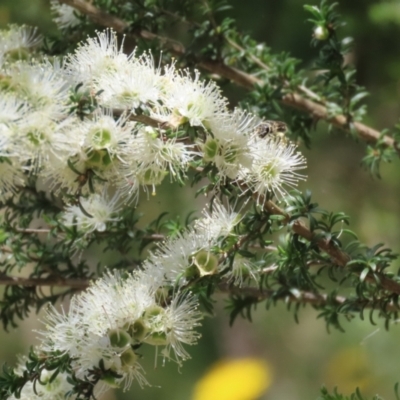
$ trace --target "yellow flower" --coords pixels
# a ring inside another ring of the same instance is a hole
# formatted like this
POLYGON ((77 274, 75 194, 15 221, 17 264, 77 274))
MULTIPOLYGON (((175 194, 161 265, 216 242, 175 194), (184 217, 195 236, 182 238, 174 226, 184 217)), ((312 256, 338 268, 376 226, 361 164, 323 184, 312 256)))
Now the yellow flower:
POLYGON ((358 387, 362 391, 368 391, 373 381, 372 373, 369 360, 363 348, 359 347, 349 347, 351 348, 346 348, 335 354, 328 364, 326 370, 326 376, 325 376, 328 387, 337 387, 341 393, 348 394, 352 393, 358 387))
POLYGON ((271 383, 271 369, 263 359, 249 358, 240 359, 221 360, 212 366, 212 367, 200 380, 196 385, 194 393, 193 400, 257 400, 267 389, 271 383))

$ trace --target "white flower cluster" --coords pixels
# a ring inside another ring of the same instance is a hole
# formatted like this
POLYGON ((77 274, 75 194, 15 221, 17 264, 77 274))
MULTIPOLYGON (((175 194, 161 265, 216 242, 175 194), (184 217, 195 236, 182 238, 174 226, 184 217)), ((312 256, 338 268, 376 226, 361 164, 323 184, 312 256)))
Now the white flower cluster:
POLYGON ((236 242, 239 237, 235 230, 241 219, 240 215, 223 207, 219 202, 215 200, 212 212, 203 211, 203 218, 196 221, 193 228, 174 238, 168 238, 145 262, 142 270, 123 276, 117 272, 109 273, 97 281, 86 291, 72 298, 68 312, 57 312, 53 306, 48 307, 45 321, 47 330, 40 332, 42 343, 38 349, 45 354, 68 354, 72 361, 71 366, 79 379, 89 378, 91 372, 97 367, 107 371, 97 389, 100 393, 108 387, 124 386, 126 390, 135 379, 141 386, 147 384, 139 353, 143 346, 154 346, 161 349, 160 354, 165 359, 171 359, 179 363, 190 357, 182 345, 194 345, 200 336, 194 329, 200 325, 201 316, 196 299, 192 294, 182 291, 183 286, 188 284, 190 279, 200 279, 206 275, 223 274, 229 280, 241 285, 245 278, 256 278, 254 267, 247 261, 238 256, 230 265, 221 249, 225 240, 233 237, 236 242))
POLYGON ((193 227, 185 232, 167 240, 159 245, 159 249, 150 255, 144 264, 144 269, 149 275, 153 275, 162 269, 165 280, 172 285, 184 286, 188 280, 209 275, 214 275, 224 271, 226 278, 240 285, 246 277, 256 278, 254 267, 251 263, 237 257, 231 266, 227 265, 226 255, 223 250, 225 240, 231 238, 231 243, 236 243, 241 238, 234 230, 241 220, 240 215, 223 207, 217 200, 213 205, 213 212, 203 211, 203 218, 197 220, 193 227))
MULTIPOLYGON (((94 192, 98 193, 110 187, 125 199, 137 197, 140 188, 156 187, 168 175, 173 179, 182 179, 192 161, 202 161, 203 165, 211 163, 219 170, 219 180, 222 184, 228 179, 236 181, 246 190, 257 192, 260 198, 269 191, 279 196, 285 193, 284 185, 294 187, 300 179, 305 178, 296 171, 305 167, 305 160, 296 150, 296 146, 271 136, 260 138, 256 132, 262 120, 241 110, 228 111, 228 102, 215 83, 201 80, 200 75, 178 70, 172 65, 156 69, 151 54, 125 54, 114 32, 107 30, 81 44, 76 51, 60 63, 48 60, 11 62, 9 54, 37 43, 30 30, 12 27, 7 33, 0 33, 0 172, 0 200, 5 199, 16 191, 28 173, 47 181, 51 190, 87 196, 94 192), (196 129, 197 140, 193 141, 184 133, 188 124, 196 129), (83 104, 93 104, 90 110, 76 110, 83 104)), ((57 9, 61 14, 63 7, 57 9)))
MULTIPOLYGON (((73 202, 65 210, 61 218, 64 224, 86 234, 107 229, 107 223, 118 219, 117 213, 126 199, 137 198, 140 188, 154 190, 168 174, 171 179, 182 179, 191 164, 198 168, 212 164, 218 171, 217 179, 222 184, 229 180, 236 182, 243 191, 252 191, 261 202, 267 193, 285 194, 285 186, 294 186, 304 177, 296 172, 305 167, 305 159, 296 151, 296 146, 273 136, 262 138, 257 133, 262 120, 242 110, 229 111, 228 102, 215 83, 202 81, 198 72, 179 71, 172 65, 156 68, 150 54, 125 54, 114 33, 107 30, 81 44, 76 51, 61 62, 12 60, 11 55, 36 44, 31 31, 13 27, 8 33, 0 33, 0 202, 17 192, 29 174, 47 182, 52 193, 66 193, 73 202), (189 125, 196 138, 186 132, 189 125)), ((92 285, 88 291, 73 298, 68 313, 59 313, 50 305, 46 318, 47 330, 42 333, 41 351, 52 354, 70 354, 77 378, 86 379, 96 367, 108 371, 109 375, 103 377, 104 386, 129 386, 134 378, 142 385, 147 383, 140 362, 139 349, 146 345, 161 347, 162 357, 180 362, 189 357, 182 344, 195 344, 199 336, 195 331, 201 317, 195 297, 182 294, 191 280, 219 274, 239 285, 247 278, 256 278, 256 272, 249 261, 228 253, 231 244, 240 240, 237 227, 241 220, 239 215, 216 202, 193 227, 161 244, 144 262, 142 270, 123 277, 116 273, 110 273, 92 285)), ((69 9, 52 3, 60 24, 67 28, 74 25, 78 16, 69 9)))
POLYGON ((44 338, 40 349, 46 353, 59 352, 70 355, 76 376, 81 379, 88 378, 91 370, 101 365, 107 372, 102 381, 104 387, 117 387, 124 385, 126 390, 135 379, 142 386, 147 384, 140 361, 140 348, 145 345, 162 347, 161 355, 165 358, 174 360, 179 363, 189 357, 183 346, 195 344, 199 336, 193 329, 199 325, 200 315, 195 298, 190 295, 177 294, 171 298, 167 297, 162 285, 162 275, 151 276, 142 272, 131 273, 125 280, 115 271, 96 281, 86 292, 74 297, 70 304, 69 312, 59 314, 51 305, 48 309, 46 319, 47 330, 41 333, 44 338))

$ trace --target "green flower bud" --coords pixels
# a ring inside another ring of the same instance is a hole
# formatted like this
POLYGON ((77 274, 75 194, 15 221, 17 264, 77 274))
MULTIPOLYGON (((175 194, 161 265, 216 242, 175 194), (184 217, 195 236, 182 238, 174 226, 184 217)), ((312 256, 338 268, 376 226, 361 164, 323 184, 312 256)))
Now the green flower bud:
POLYGON ((318 40, 325 40, 329 38, 329 30, 323 25, 319 25, 315 27, 314 32, 314 37, 318 40))
POLYGON ((143 320, 144 319, 139 319, 134 322, 134 324, 130 327, 129 331, 135 341, 140 342, 142 342, 148 333, 148 329, 145 324, 143 320))
POLYGON ((163 319, 165 312, 165 311, 162 307, 155 305, 156 306, 149 307, 144 314, 143 318, 145 322, 145 325, 151 330, 155 329, 156 330, 161 329, 159 328, 163 326, 163 319))
POLYGON ((127 347, 126 346, 131 343, 132 339, 128 332, 124 330, 120 329, 114 329, 109 332, 108 335, 110 342, 111 346, 119 348, 127 347))
POLYGON ((203 251, 200 251, 193 257, 193 261, 200 273, 200 276, 213 275, 217 271, 218 265, 218 260, 216 256, 209 252, 204 250, 201 250, 203 251))
POLYGON ((168 343, 167 336, 165 332, 155 332, 149 335, 148 335, 144 341, 145 343, 156 346, 161 345, 167 345, 168 343))
POLYGON ((214 138, 208 138, 203 147, 204 159, 206 161, 212 161, 216 156, 218 154, 219 146, 218 140, 214 138))
POLYGON ((133 348, 128 348, 122 353, 120 357, 122 365, 123 366, 129 367, 133 367, 139 357, 138 356, 132 349, 133 348))

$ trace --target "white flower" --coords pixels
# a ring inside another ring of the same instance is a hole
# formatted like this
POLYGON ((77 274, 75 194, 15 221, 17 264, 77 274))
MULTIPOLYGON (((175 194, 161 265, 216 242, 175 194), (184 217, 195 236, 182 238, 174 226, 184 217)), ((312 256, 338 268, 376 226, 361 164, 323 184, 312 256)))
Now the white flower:
POLYGON ((152 166, 156 166, 163 171, 169 171, 173 176, 177 175, 180 171, 185 169, 196 153, 191 150, 193 146, 187 145, 177 142, 175 138, 167 139, 162 138, 162 132, 150 127, 144 127, 138 131, 135 136, 133 149, 132 160, 137 166, 138 170, 145 171, 152 166))
POLYGON ((156 336, 161 344, 166 347, 162 350, 162 355, 166 358, 172 358, 179 364, 190 357, 184 348, 182 344, 191 345, 196 344, 201 335, 193 330, 197 327, 201 325, 199 321, 203 318, 198 308, 198 301, 190 294, 186 296, 180 295, 175 295, 170 305, 166 308, 161 320, 158 328, 153 335, 153 340, 156 336), (171 350, 174 354, 173 358, 171 355, 171 350))
POLYGON ((15 139, 14 152, 19 156, 20 160, 30 164, 30 169, 36 174, 49 158, 54 149, 57 144, 57 132, 70 124, 69 118, 58 122, 54 120, 44 112, 38 111, 32 111, 25 116, 19 123, 15 125, 14 130, 15 139))
POLYGON ((203 157, 206 162, 213 162, 218 169, 221 183, 224 183, 226 177, 233 179, 237 178, 240 168, 250 168, 252 163, 252 157, 250 145, 256 127, 259 123, 259 119, 254 116, 236 108, 233 113, 225 113, 211 120, 209 125, 212 135, 207 135, 206 141, 200 145, 203 151, 203 157))
POLYGON ((198 233, 193 230, 189 230, 179 234, 172 238, 168 238, 164 243, 158 245, 158 249, 145 261, 144 268, 150 275, 154 269, 161 269, 165 275, 165 279, 173 284, 183 285, 187 280, 197 274, 191 267, 196 269, 193 258, 201 251, 209 252, 211 245, 207 235, 202 233, 198 233))
MULTIPOLYGON (((68 314, 59 314, 53 307, 49 307, 46 316, 46 331, 40 332, 42 339, 42 350, 46 352, 67 352, 72 359, 72 366, 77 376, 82 379, 87 378, 94 367, 98 367, 101 360, 103 361, 106 369, 111 369, 121 377, 117 378, 112 376, 104 377, 104 383, 110 386, 118 386, 124 382, 130 384, 134 378, 141 384, 146 384, 139 361, 139 357, 131 350, 132 338, 127 330, 130 324, 142 315, 144 311, 142 303, 138 303, 135 308, 124 310, 122 300, 127 292, 126 284, 118 273, 112 274, 108 273, 100 279, 87 291, 74 297, 68 314), (121 319, 121 312, 130 317, 121 319)), ((134 285, 129 287, 134 293, 138 287, 134 285)), ((150 299, 152 305, 155 299, 150 299)), ((138 296, 143 295, 143 290, 138 296)), ((132 285, 132 280, 128 281, 132 285)))
POLYGON ((97 33, 97 38, 88 38, 87 42, 78 47, 74 54, 68 56, 66 64, 66 71, 76 83, 83 82, 85 88, 94 93, 101 89, 97 85, 98 79, 104 74, 111 71, 117 73, 120 71, 124 71, 128 63, 128 56, 123 53, 123 48, 118 45, 116 32, 109 30, 97 33))
POLYGON ((28 48, 36 46, 41 40, 40 36, 38 36, 36 32, 36 28, 21 26, 11 25, 8 30, 0 30, 0 66, 4 62, 7 56, 12 57, 14 52, 18 53, 17 54, 17 58, 21 58, 24 53, 28 48))
POLYGON ((88 193, 89 174, 90 182, 98 189, 107 182, 118 186, 118 182, 123 180, 123 175, 132 172, 127 170, 125 159, 130 159, 135 149, 132 134, 135 124, 127 120, 123 114, 117 121, 113 118, 111 112, 107 110, 99 110, 93 114, 91 119, 81 121, 77 118, 70 118, 64 122, 64 126, 54 133, 54 143, 52 151, 51 162, 44 166, 41 176, 50 181, 53 188, 64 188, 70 193, 74 193, 79 187, 84 195, 88 193))
POLYGON ((225 208, 218 199, 212 203, 212 212, 210 213, 206 207, 203 211, 203 218, 198 219, 195 223, 195 231, 203 233, 209 238, 209 240, 214 242, 221 237, 226 237, 233 234, 234 227, 239 224, 241 220, 239 213, 234 212, 228 208, 225 208))
POLYGON ((126 166, 121 166, 120 177, 117 185, 124 193, 135 192, 140 184, 147 190, 146 186, 152 186, 153 190, 152 194, 155 195, 155 187, 161 183, 169 172, 172 179, 179 179, 183 177, 189 163, 197 153, 192 150, 194 146, 184 144, 177 141, 176 138, 162 138, 163 131, 150 127, 140 127, 127 148, 130 152, 124 158, 127 162, 126 166))
POLYGON ((211 214, 206 211, 203 212, 204 218, 197 220, 194 227, 173 237, 158 245, 158 249, 151 254, 144 264, 144 270, 148 274, 153 274, 157 271, 162 271, 167 281, 174 285, 182 286, 190 279, 218 273, 221 269, 219 262, 219 251, 218 247, 225 238, 233 234, 233 229, 241 220, 238 214, 232 211, 226 209, 216 200, 211 214))
POLYGON ((81 15, 77 10, 70 6, 65 4, 60 4, 58 0, 51 0, 51 11, 53 15, 53 20, 57 25, 59 29, 64 30, 69 29, 67 28, 72 28, 80 24, 80 20, 77 16, 81 15))
POLYGON ((5 132, 6 128, 10 129, 10 125, 17 122, 26 116, 26 114, 28 111, 28 107, 25 101, 18 98, 11 94, 7 94, 3 92, 0 92, 0 127, 2 137, 5 132))
POLYGON ((84 121, 80 124, 76 126, 76 130, 73 134, 78 138, 82 138, 85 151, 89 159, 88 161, 93 160, 94 165, 102 164, 106 169, 115 158, 122 159, 130 152, 129 145, 131 141, 134 124, 126 120, 126 116, 121 116, 117 121, 113 117, 111 111, 104 110, 94 113, 93 119, 84 121))
POLYGON ((56 132, 68 122, 66 104, 69 94, 69 86, 57 67, 56 69, 48 62, 30 64, 22 62, 14 63, 7 71, 8 77, 9 92, 0 97, 0 133, 11 137, 12 145, 9 149, 9 154, 14 154, 21 163, 29 164, 36 173, 53 149, 56 132))
POLYGON ((70 86, 69 82, 67 81, 58 65, 54 66, 48 61, 44 62, 31 64, 21 62, 14 64, 9 70, 10 88, 18 94, 22 98, 35 110, 45 115, 50 119, 56 119, 68 116, 68 110, 66 105, 69 100, 70 86))
POLYGON ((245 168, 240 171, 238 181, 244 182, 250 189, 253 193, 257 193, 259 202, 267 193, 271 193, 278 197, 284 196, 287 192, 285 186, 292 188, 296 187, 299 180, 306 180, 305 176, 296 171, 306 168, 306 161, 304 157, 300 152, 296 151, 297 147, 292 143, 286 143, 279 138, 271 137, 263 139, 255 139, 251 146, 252 154, 254 158, 250 169, 245 168))
POLYGON ((143 54, 137 58, 134 51, 129 57, 129 61, 124 68, 112 69, 106 71, 97 78, 95 89, 101 91, 99 97, 99 101, 103 105, 107 107, 131 110, 133 112, 139 107, 156 103, 160 96, 160 73, 154 69, 154 60, 150 54, 143 54))
POLYGON ((228 282, 233 282, 234 285, 241 286, 244 280, 249 279, 253 279, 256 283, 258 280, 258 272, 255 265, 248 259, 243 257, 238 254, 236 254, 233 262, 230 269, 225 276, 228 278, 228 282))
POLYGON ((225 184, 225 178, 235 179, 236 178, 241 167, 245 167, 250 168, 252 161, 248 141, 250 140, 244 136, 238 135, 232 136, 229 138, 224 138, 220 139, 216 137, 207 136, 206 142, 199 146, 203 149, 204 160, 207 162, 213 162, 219 171, 220 182, 225 184))
POLYGON ((6 72, 9 88, 9 92, 0 97, 0 133, 9 137, 11 144, 8 149, 8 155, 15 155, 19 162, 28 166, 35 173, 39 171, 41 167, 48 159, 54 148, 57 131, 70 121, 67 117, 67 103, 69 95, 69 84, 64 78, 58 66, 56 67, 47 62, 30 64, 23 62, 13 63, 6 72))
MULTIPOLYGON (((86 173, 86 155, 78 149, 74 149, 76 142, 71 141, 71 152, 63 151, 58 150, 49 154, 46 162, 40 172, 39 176, 45 180, 51 192, 58 194, 63 190, 68 193, 73 194, 79 190, 84 195, 90 195, 90 190, 89 185, 86 184, 88 180, 86 173)), ((97 180, 92 180, 95 191, 100 190, 104 182, 100 185, 97 180)))
POLYGON ((15 143, 14 132, 19 120, 23 117, 26 109, 16 98, 9 96, 0 97, 0 201, 4 201, 17 191, 18 186, 24 186, 23 164, 21 162, 21 156, 15 143))
POLYGON ((105 232, 107 222, 111 222, 119 219, 113 216, 118 212, 119 208, 117 206, 120 196, 117 192, 110 200, 104 190, 102 194, 93 194, 87 198, 79 198, 80 206, 76 205, 72 205, 68 206, 62 216, 63 223, 68 227, 76 226, 78 230, 86 235, 96 230, 100 232, 105 232))
POLYGON ((77 295, 71 299, 68 313, 65 312, 63 308, 61 313, 57 311, 53 305, 49 304, 46 309, 44 320, 46 331, 38 331, 42 338, 42 342, 40 348, 45 352, 60 352, 64 354, 68 353, 72 356, 79 354, 82 346, 82 342, 85 332, 85 326, 82 322, 82 317, 80 312, 80 308, 77 295))
POLYGON ((227 99, 222 96, 219 87, 212 81, 207 83, 200 79, 199 71, 195 71, 195 76, 193 80, 188 71, 184 71, 175 75, 170 83, 166 85, 166 89, 161 96, 161 106, 155 107, 151 115, 160 120, 168 122, 171 126, 178 126, 186 122, 193 126, 202 126, 207 128, 211 121, 227 111, 227 99))
POLYGON ((258 117, 239 108, 235 108, 233 112, 228 112, 220 115, 210 121, 209 127, 215 138, 228 140, 237 136, 243 136, 249 138, 253 137, 256 129, 259 125, 261 121, 258 117))
POLYGON ((109 272, 99 279, 85 292, 79 296, 79 302, 80 310, 85 319, 85 324, 87 324, 87 331, 95 335, 100 336, 111 330, 124 327, 128 329, 129 325, 141 317, 145 310, 155 304, 155 295, 157 290, 162 283, 161 279, 150 280, 142 273, 136 273, 129 275, 126 279, 122 279, 121 275, 116 270, 113 273, 109 272))

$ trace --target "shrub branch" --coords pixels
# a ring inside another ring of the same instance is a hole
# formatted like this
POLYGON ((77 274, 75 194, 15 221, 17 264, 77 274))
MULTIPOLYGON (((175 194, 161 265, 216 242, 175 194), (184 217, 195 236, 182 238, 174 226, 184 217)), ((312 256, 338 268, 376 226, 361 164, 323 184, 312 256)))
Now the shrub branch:
MULTIPOLYGON (((347 118, 343 115, 330 116, 326 107, 305 97, 298 93, 288 93, 280 100, 283 104, 309 114, 317 120, 321 119, 327 121, 337 128, 349 132, 349 123, 347 118)), ((251 75, 230 66, 225 65, 224 62, 201 59, 197 59, 196 63, 201 68, 230 80, 236 84, 250 90, 254 89, 256 85, 263 86, 263 81, 251 75)), ((112 15, 102 11, 91 4, 82 0, 58 0, 62 4, 66 4, 86 15, 94 22, 100 25, 111 28, 120 33, 125 33, 129 32, 129 24, 118 18, 112 15)), ((352 126, 362 140, 368 143, 374 143, 381 141, 386 147, 393 148, 400 154, 400 148, 398 148, 394 139, 386 135, 382 135, 379 131, 360 122, 352 122, 352 126)), ((130 36, 150 41, 156 41, 177 56, 181 56, 185 55, 186 51, 185 47, 179 42, 166 37, 157 35, 147 30, 141 29, 134 33, 129 33, 130 36)), ((302 85, 298 90, 310 96, 310 91, 302 85)))

